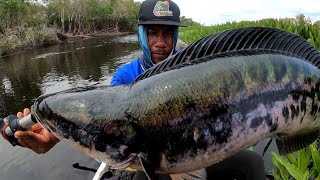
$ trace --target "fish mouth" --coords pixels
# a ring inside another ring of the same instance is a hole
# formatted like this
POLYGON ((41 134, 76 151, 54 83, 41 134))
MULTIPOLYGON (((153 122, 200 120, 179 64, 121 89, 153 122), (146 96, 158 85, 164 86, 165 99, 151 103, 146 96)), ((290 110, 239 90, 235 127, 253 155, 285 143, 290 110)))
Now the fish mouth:
POLYGON ((122 163, 112 164, 111 167, 113 169, 124 169, 130 166, 135 159, 137 158, 137 154, 130 154, 128 159, 124 161, 120 162, 122 163))

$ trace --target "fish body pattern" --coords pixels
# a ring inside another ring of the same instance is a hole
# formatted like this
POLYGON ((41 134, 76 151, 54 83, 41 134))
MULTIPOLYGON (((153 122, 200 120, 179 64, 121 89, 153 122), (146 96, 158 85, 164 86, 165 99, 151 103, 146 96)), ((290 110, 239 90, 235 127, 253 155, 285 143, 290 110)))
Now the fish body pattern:
POLYGON ((268 28, 257 28, 253 27, 229 30, 205 37, 190 45, 184 50, 153 67, 137 78, 132 84, 114 87, 95 87, 74 89, 50 95, 39 97, 33 106, 32 113, 42 125, 53 133, 60 139, 76 147, 92 157, 108 163, 115 169, 122 169, 129 166, 136 169, 164 174, 182 173, 204 168, 221 161, 255 144, 268 137, 277 138, 277 142, 280 152, 285 153, 294 151, 304 147, 311 143, 318 137, 320 124, 319 113, 319 105, 320 72, 318 66, 320 58, 319 52, 302 38, 284 31, 268 28))

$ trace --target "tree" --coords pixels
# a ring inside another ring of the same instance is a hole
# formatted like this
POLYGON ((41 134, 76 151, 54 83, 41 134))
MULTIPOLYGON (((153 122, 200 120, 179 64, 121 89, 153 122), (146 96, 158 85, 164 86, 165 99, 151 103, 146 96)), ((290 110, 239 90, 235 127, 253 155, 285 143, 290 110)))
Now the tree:
POLYGON ((312 24, 320 29, 320 20, 319 20, 313 23, 315 24, 312 24))
POLYGON ((298 24, 311 24, 311 19, 308 17, 307 19, 304 14, 298 14, 296 17, 296 18, 298 22, 298 24))
POLYGON ((113 8, 112 18, 116 25, 116 29, 121 29, 121 28, 125 29, 129 29, 133 27, 135 27, 138 13, 138 8, 139 10, 140 4, 138 3, 136 3, 132 0, 117 0, 113 8), (120 28, 119 26, 120 23, 120 28))
POLYGON ((27 25, 32 27, 42 25, 46 25, 47 23, 47 16, 46 11, 47 13, 47 8, 41 4, 32 2, 27 2, 25 5, 25 12, 23 18, 22 18, 24 23, 25 22, 27 25))
POLYGON ((192 18, 186 18, 185 16, 181 16, 180 19, 181 23, 188 26, 200 26, 201 24, 192 20, 192 18))
POLYGON ((2 29, 12 28, 14 26, 19 24, 21 20, 21 16, 25 10, 24 1, 20 0, 0 0, 0 25, 2 29))

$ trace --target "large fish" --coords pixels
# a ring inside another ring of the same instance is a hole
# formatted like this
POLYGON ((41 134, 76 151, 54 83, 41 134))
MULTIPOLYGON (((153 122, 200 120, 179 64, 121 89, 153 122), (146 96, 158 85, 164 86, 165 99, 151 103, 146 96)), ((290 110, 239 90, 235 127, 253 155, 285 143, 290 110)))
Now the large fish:
POLYGON ((148 70, 129 85, 113 87, 95 87, 74 89, 38 98, 32 109, 32 113, 41 124, 52 132, 60 139, 75 146, 94 158, 110 164, 113 169, 120 169, 130 167, 150 173, 172 174, 191 171, 209 166, 229 157, 268 137, 276 138, 281 153, 285 153, 294 151, 304 147, 313 142, 319 135, 320 122, 319 111, 320 103, 319 98, 320 72, 318 68, 320 60, 320 53, 305 40, 300 37, 284 31, 268 28, 242 28, 224 31, 204 38, 190 45, 181 52, 148 70))

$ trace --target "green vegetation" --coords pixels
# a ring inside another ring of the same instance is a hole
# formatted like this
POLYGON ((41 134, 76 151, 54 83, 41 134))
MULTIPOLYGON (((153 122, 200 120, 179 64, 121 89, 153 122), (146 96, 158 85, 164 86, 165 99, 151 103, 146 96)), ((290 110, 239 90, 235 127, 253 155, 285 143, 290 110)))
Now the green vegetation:
POLYGON ((314 143, 302 150, 300 150, 295 154, 290 153, 285 156, 281 156, 278 154, 274 152, 270 153, 272 154, 272 161, 276 168, 272 169, 272 174, 275 179, 276 180, 287 180, 292 179, 303 180, 316 179, 316 180, 320 179, 319 174, 320 176, 320 156, 316 143, 314 143))
MULTIPOLYGON (((134 0, 40 0, 0 0, 0 57, 4 55, 11 54, 29 48, 60 43, 61 39, 57 34, 58 32, 70 36, 96 33, 97 32, 117 32, 122 31, 131 32, 135 32, 138 12, 141 2, 134 2, 134 0)), ((265 19, 256 21, 229 22, 224 24, 213 26, 203 26, 189 18, 181 16, 181 22, 190 27, 180 28, 181 33, 180 37, 184 42, 189 43, 207 35, 228 29, 240 27, 259 26, 273 27, 290 31, 303 37, 316 47, 320 49, 320 21, 313 23, 307 18, 301 14, 294 18, 278 19, 265 19)))
POLYGON ((0 33, 3 33, 7 30, 19 26, 31 27, 38 26, 43 26, 43 25, 57 28, 63 33, 67 32, 70 33, 79 33, 110 28, 127 31, 135 28, 138 11, 141 3, 130 0, 44 0, 39 2, 32 0, 0 0, 0 33))
POLYGON ((204 36, 222 31, 228 29, 232 29, 234 28, 255 26, 262 27, 271 27, 289 31, 293 33, 301 36, 308 40, 312 44, 317 48, 320 49, 320 21, 313 23, 303 15, 301 14, 294 19, 288 19, 290 18, 282 19, 265 19, 257 21, 249 21, 233 22, 229 22, 224 24, 213 26, 192 26, 184 28, 180 28, 180 39, 188 44, 197 40, 204 36))
POLYGON ((186 18, 185 16, 181 16, 180 19, 181 24, 189 26, 201 26, 201 24, 197 22, 195 22, 190 18, 186 18))
POLYGON ((141 2, 134 2, 134 0, 44 0, 40 1, 34 0, 0 0, 0 57, 4 55, 11 54, 29 48, 59 43, 61 39, 57 35, 58 32, 69 36, 94 33, 98 31, 112 32, 127 31, 135 31, 138 12, 141 2))
POLYGON ((49 23, 61 28, 62 33, 66 32, 75 34, 85 32, 89 32, 98 30, 109 29, 124 31, 132 30, 135 28, 138 11, 141 3, 136 3, 132 0, 74 0, 76 1, 68 0, 47 0, 47 4, 46 12, 49 23))
MULTIPOLYGON (((0 0, 0 56, 8 55, 25 50, 25 49, 48 45, 60 43, 62 39, 56 34, 58 33, 72 37, 76 36, 81 37, 85 34, 104 34, 122 32, 135 32, 137 24, 137 15, 142 2, 134 2, 134 0, 40 0, 0 0)), ((189 18, 181 17, 181 21, 185 24, 190 26, 201 25, 189 18)))

